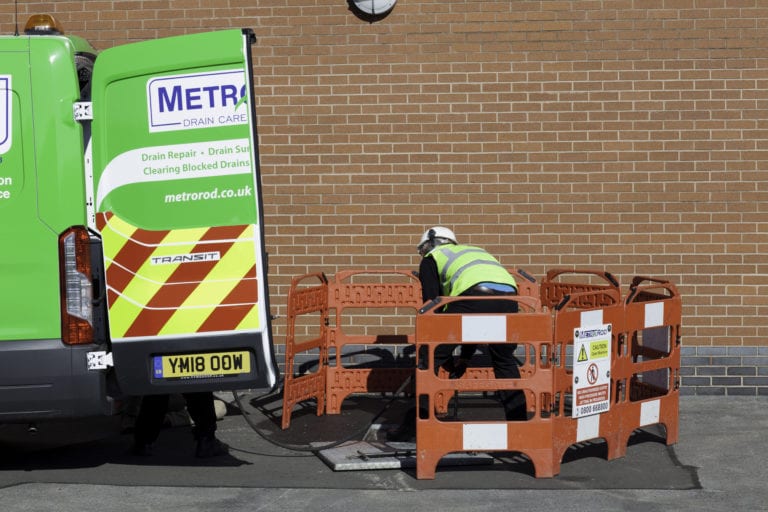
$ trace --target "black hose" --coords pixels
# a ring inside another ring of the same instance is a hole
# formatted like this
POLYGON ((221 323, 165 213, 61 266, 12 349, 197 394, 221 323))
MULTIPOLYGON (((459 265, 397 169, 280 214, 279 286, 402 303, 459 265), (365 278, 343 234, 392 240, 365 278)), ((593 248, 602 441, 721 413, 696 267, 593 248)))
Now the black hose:
MULTIPOLYGON (((242 415, 250 427, 264 440, 276 446, 293 451, 317 453, 318 452, 338 446, 354 439, 362 438, 376 421, 380 417, 389 409, 398 396, 412 380, 414 376, 409 376, 394 393, 393 396, 375 416, 370 421, 364 428, 359 429, 343 439, 338 441, 331 442, 321 446, 307 445, 296 445, 284 443, 270 438, 261 430, 255 425, 243 406, 241 400, 236 391, 232 392, 236 403, 240 409, 242 415)), ((267 393, 258 398, 266 397, 270 395, 267 393)))

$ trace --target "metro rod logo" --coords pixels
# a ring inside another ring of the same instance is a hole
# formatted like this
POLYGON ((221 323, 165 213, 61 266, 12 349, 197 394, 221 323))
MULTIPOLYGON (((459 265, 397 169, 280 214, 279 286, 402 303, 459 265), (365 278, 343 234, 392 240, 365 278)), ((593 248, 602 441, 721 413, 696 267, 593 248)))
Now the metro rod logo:
POLYGON ((11 95, 12 91, 11 86, 11 75, 0 75, 0 155, 7 153, 10 149, 11 145, 11 132, 12 108, 11 95))
POLYGON ((237 70, 178 75, 150 79, 147 83, 148 117, 150 132, 158 132, 239 125, 248 123, 248 109, 246 105, 245 72, 241 70, 237 70))

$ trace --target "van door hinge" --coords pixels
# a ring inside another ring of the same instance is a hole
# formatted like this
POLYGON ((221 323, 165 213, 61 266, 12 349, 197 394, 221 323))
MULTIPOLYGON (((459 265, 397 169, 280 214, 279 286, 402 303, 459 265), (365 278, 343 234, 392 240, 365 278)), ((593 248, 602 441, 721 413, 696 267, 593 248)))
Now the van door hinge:
POLYGON ((113 358, 112 354, 105 351, 96 351, 87 353, 87 366, 88 370, 103 370, 113 366, 113 358))
POLYGON ((75 102, 73 106, 73 113, 75 121, 88 121, 93 119, 92 102, 75 102))

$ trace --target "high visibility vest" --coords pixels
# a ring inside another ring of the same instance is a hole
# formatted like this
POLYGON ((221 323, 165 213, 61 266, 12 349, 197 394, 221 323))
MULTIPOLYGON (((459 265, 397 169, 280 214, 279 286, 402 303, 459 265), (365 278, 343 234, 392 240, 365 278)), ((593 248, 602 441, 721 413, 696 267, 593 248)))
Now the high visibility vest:
POLYGON ((513 276, 490 254, 482 248, 470 246, 445 244, 437 247, 428 253, 427 257, 432 257, 436 262, 444 296, 458 296, 473 286, 480 283, 491 283, 506 284, 516 287, 516 282, 513 276))

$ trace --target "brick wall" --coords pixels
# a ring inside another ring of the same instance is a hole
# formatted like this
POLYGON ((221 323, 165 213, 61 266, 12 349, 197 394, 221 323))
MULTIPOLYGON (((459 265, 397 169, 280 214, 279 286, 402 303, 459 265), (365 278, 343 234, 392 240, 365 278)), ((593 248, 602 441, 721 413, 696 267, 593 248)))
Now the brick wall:
POLYGON ((768 347, 740 346, 715 347, 711 346, 687 346, 682 348, 681 367, 681 393, 691 395, 699 394, 720 395, 768 396, 768 347))
MULTIPOLYGON (((768 345, 768 298, 762 289, 768 281, 768 201, 768 3, 760 0, 569 1, 400 0, 391 15, 373 24, 354 17, 344 0, 18 1, 21 21, 31 12, 52 11, 72 32, 85 36, 101 49, 135 40, 226 27, 252 27, 258 38, 254 54, 273 312, 283 315, 289 278, 301 273, 356 268, 414 268, 417 264, 415 245, 422 230, 437 223, 453 227, 461 241, 485 246, 509 266, 522 267, 537 277, 556 266, 596 267, 610 271, 626 284, 635 275, 665 276, 677 284, 684 299, 684 343, 704 357, 729 357, 736 346, 749 352, 768 345)), ((13 2, 0 4, 0 31, 13 31, 13 2)), ((276 341, 284 335, 284 323, 275 322, 276 341)), ((717 370, 711 376, 695 375, 716 386, 717 370)), ((723 367, 727 378, 731 362, 704 366, 723 367)))

